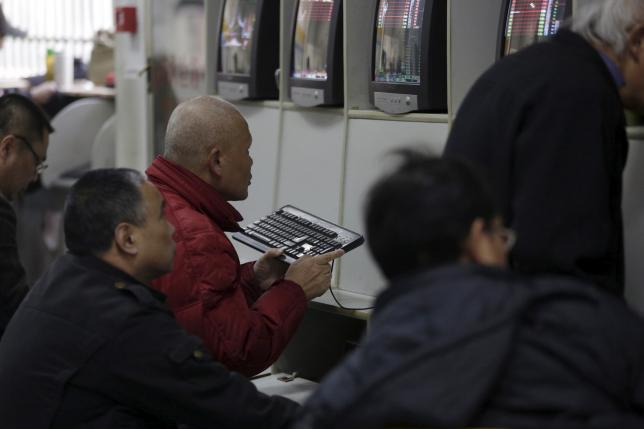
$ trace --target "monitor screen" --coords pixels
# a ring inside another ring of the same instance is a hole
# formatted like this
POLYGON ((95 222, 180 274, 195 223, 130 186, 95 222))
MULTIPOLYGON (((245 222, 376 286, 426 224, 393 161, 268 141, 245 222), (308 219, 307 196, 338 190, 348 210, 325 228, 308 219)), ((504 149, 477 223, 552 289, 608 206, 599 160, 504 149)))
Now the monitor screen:
POLYGON ((511 0, 506 19, 504 38, 503 55, 509 55, 533 43, 543 40, 556 33, 566 16, 569 0, 511 0))
POLYGON ((251 58, 253 34, 256 18, 257 0, 226 0, 223 16, 221 32, 221 62, 220 67, 222 72, 226 74, 249 75, 251 71, 251 58))
POLYGON ((327 66, 327 57, 329 36, 334 6, 334 0, 300 0, 298 8, 294 38, 293 63, 293 70, 292 77, 302 79, 327 80, 328 75, 327 66))
POLYGON ((416 84, 421 84, 421 55, 422 27, 425 4, 425 0, 380 0, 378 9, 374 63, 374 81, 387 83, 416 84))

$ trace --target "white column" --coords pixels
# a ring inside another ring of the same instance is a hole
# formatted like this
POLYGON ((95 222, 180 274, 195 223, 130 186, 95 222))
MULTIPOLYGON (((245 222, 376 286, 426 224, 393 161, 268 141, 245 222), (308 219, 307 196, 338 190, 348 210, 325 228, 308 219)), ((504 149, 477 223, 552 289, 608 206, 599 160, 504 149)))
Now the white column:
POLYGON ((137 33, 127 33, 117 32, 115 38, 115 68, 116 90, 116 166, 132 168, 142 171, 152 162, 151 121, 151 113, 149 97, 147 90, 147 61, 149 49, 149 40, 148 33, 150 22, 148 13, 149 9, 148 0, 114 0, 114 7, 132 6, 136 7, 137 21, 137 33))

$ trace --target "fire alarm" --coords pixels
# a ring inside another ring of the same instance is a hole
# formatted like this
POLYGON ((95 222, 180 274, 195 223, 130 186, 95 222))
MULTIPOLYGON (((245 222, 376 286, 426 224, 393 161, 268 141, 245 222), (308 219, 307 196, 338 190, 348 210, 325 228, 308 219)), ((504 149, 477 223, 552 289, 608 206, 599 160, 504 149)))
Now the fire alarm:
POLYGON ((121 32, 136 33, 137 29, 136 7, 132 6, 128 6, 124 7, 116 7, 115 12, 116 32, 121 32))

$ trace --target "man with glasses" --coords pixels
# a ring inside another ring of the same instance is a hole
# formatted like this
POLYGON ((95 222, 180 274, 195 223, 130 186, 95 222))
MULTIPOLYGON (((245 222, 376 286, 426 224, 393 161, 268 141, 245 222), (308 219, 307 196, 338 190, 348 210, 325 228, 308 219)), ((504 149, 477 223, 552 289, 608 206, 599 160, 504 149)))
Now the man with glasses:
POLYGON ((435 159, 420 153, 404 151, 401 165, 372 188, 366 202, 366 240, 373 256, 388 281, 388 287, 377 299, 367 335, 353 353, 324 379, 301 412, 293 429, 330 428, 441 427, 558 428, 644 428, 644 323, 620 299, 569 277, 524 278, 506 269, 506 257, 513 240, 513 233, 505 228, 494 204, 493 194, 482 177, 469 164, 453 159, 435 159))
POLYGON ((0 339, 8 322, 28 290, 25 278, 25 272, 18 255, 16 236, 16 217, 10 202, 26 189, 46 167, 45 163, 49 136, 53 129, 45 113, 29 98, 16 94, 10 94, 0 97, 0 339))

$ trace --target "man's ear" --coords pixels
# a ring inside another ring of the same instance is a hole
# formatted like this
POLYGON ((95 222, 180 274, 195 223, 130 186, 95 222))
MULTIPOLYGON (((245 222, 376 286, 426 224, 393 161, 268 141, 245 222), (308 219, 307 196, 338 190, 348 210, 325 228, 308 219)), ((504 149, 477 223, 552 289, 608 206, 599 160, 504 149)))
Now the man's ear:
POLYGON ((643 47, 644 43, 644 24, 638 24, 629 32, 628 39, 628 43, 627 47, 628 53, 631 57, 631 59, 637 63, 639 63, 641 56, 641 51, 643 47))
POLYGON ((138 254, 138 239, 137 232, 136 228, 132 225, 128 223, 120 223, 115 229, 114 239, 116 247, 118 250, 126 254, 134 256, 134 255, 138 254))
POLYGON ((480 218, 477 218, 471 223, 468 237, 466 238, 463 251, 462 260, 469 262, 480 262, 482 259, 483 253, 487 251, 486 235, 485 234, 485 224, 484 220, 480 218))
POLYGON ((222 176, 222 151, 218 146, 214 146, 211 150, 208 156, 208 165, 209 169, 213 175, 218 178, 222 176))
POLYGON ((8 135, 0 140, 0 161, 5 162, 8 160, 15 151, 16 148, 15 139, 12 135, 8 135))

